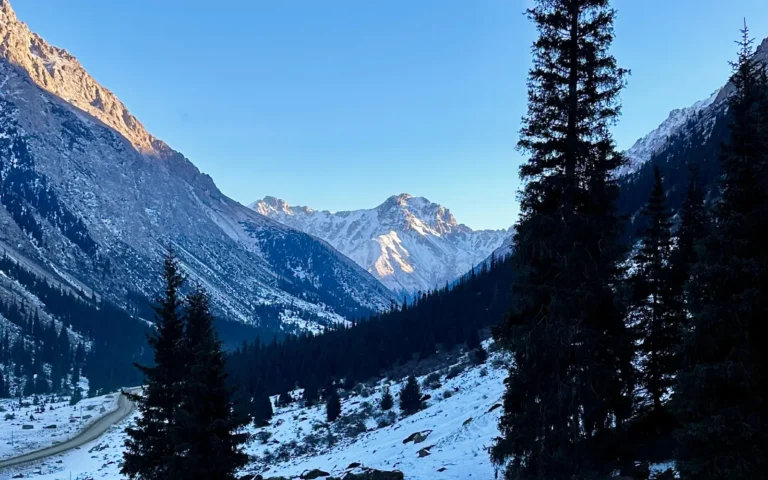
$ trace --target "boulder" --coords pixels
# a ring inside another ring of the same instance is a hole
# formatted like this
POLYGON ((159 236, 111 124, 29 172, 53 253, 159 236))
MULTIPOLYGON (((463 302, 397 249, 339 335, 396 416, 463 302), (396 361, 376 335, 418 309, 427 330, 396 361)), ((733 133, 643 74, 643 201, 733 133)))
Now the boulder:
POLYGON ((414 444, 420 443, 426 440, 428 436, 432 433, 432 430, 426 430, 424 431, 416 432, 410 435, 405 439, 404 438, 403 444, 406 444, 410 442, 414 442, 414 444))
POLYGON ((309 471, 304 473, 299 477, 303 480, 312 480, 323 477, 329 477, 330 473, 323 471, 319 469, 313 469, 309 471))
POLYGON ((330 478, 327 480, 404 480, 405 478, 403 473, 399 471, 383 471, 372 469, 365 469, 365 471, 358 473, 354 473, 350 472, 345 474, 341 479, 337 478, 330 478))
POLYGON ((417 454, 418 457, 421 458, 428 456, 432 453, 430 451, 434 446, 435 445, 430 445, 432 446, 425 447, 418 451, 417 454))

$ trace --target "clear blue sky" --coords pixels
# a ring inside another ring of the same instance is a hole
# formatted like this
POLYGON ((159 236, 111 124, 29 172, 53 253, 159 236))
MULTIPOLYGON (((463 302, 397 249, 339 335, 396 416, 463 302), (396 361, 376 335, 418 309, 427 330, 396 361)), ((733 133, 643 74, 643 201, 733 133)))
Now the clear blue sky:
MULTIPOLYGON (((526 109, 526 77, 534 31, 522 14, 528 0, 23 0, 11 0, 18 16, 49 41, 74 53, 95 78, 117 94, 152 133, 189 157, 203 171, 210 174, 223 192, 245 204, 269 194, 316 208, 337 210, 373 207, 392 194, 406 192, 448 205, 459 220, 475 228, 504 228, 514 223, 516 213, 517 168, 522 158, 515 148, 520 119, 526 109)), ((768 37, 768 0, 615 0, 619 13, 615 51, 621 65, 633 70, 624 97, 624 115, 614 134, 623 149, 659 124, 670 111, 706 97, 726 80, 743 16, 748 18, 756 38, 768 37)))

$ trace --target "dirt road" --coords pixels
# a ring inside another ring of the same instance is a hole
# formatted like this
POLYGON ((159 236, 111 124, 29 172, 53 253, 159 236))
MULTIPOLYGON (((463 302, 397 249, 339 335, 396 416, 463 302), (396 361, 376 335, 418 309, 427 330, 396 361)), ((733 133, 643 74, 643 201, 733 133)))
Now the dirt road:
POLYGON ((60 454, 83 445, 96 439, 104 433, 112 426, 120 422, 128 416, 134 410, 134 404, 122 393, 118 399, 118 408, 95 421, 74 437, 61 443, 36 451, 25 454, 12 458, 0 461, 0 471, 5 468, 43 459, 60 454))

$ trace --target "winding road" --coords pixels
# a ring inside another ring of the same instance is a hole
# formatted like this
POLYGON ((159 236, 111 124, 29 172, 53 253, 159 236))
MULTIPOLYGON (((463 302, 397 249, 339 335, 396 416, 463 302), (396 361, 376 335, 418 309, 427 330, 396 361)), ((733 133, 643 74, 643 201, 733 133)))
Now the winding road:
POLYGON ((123 392, 118 399, 118 406, 116 410, 105 415, 92 423, 74 437, 61 443, 12 458, 0 461, 0 472, 4 468, 40 460, 63 453, 81 446, 98 438, 112 426, 120 422, 133 412, 134 405, 123 392))

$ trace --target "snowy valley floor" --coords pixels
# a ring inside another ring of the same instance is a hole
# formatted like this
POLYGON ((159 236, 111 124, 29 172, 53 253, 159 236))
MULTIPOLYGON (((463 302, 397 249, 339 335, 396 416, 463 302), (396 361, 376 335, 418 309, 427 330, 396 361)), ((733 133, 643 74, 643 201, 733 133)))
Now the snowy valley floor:
MULTIPOLYGON (((382 412, 378 405, 386 381, 369 388, 358 388, 342 401, 342 417, 329 427, 325 422, 325 405, 303 408, 297 403, 285 408, 277 408, 269 427, 249 430, 255 435, 246 450, 253 460, 242 474, 262 474, 265 478, 278 477, 295 478, 312 469, 318 469, 339 476, 354 463, 386 471, 397 470, 404 472, 406 480, 457 479, 494 479, 494 472, 487 451, 497 433, 497 422, 501 411, 499 407, 506 371, 494 366, 497 357, 494 353, 484 365, 468 367, 454 378, 446 379, 448 368, 439 372, 441 386, 422 391, 432 397, 427 401, 427 408, 412 416, 401 418, 396 404, 394 410, 397 417, 391 425, 383 426, 393 420, 382 412)), ((102 479, 121 479, 119 468, 121 462, 125 426, 136 419, 135 413, 97 440, 73 451, 39 462, 0 472, 0 478, 31 478, 43 480, 69 480, 102 479)), ((403 383, 392 382, 389 387, 396 399, 403 383)), ((86 400, 93 403, 114 401, 114 396, 86 400)), ((57 439, 38 439, 36 449, 57 439)))

